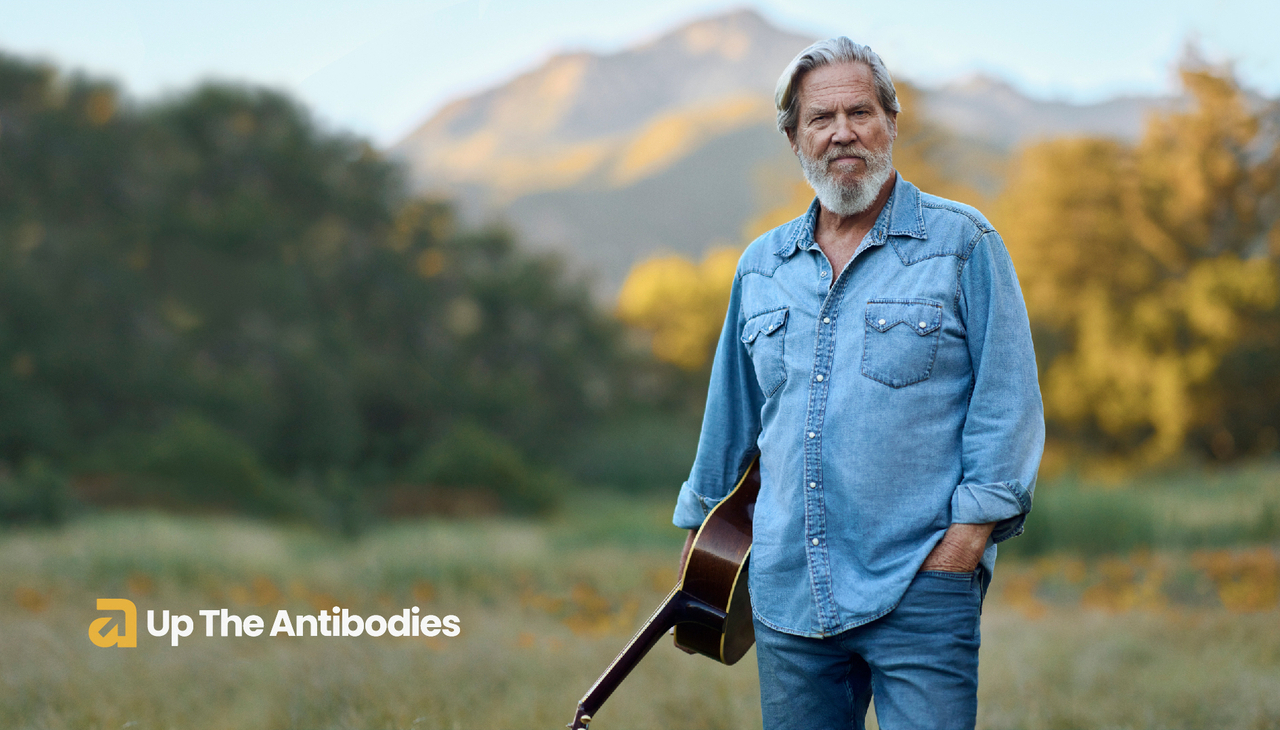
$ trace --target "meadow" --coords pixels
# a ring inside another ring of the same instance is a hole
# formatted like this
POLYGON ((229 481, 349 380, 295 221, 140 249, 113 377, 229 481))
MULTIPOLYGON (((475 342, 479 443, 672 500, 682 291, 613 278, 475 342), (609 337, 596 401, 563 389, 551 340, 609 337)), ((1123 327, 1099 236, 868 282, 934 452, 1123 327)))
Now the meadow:
MULTIPOLYGON (((397 522, 384 525, 353 541, 310 528, 229 517, 130 512, 83 514, 59 529, 7 528, 0 538, 0 727, 20 729, 219 728, 553 728, 568 722, 576 701, 673 583, 681 532, 669 526, 669 500, 598 494, 577 496, 552 518, 397 522), (277 609, 309 615, 336 605, 365 616, 419 606, 424 613, 458 615, 462 631, 457 637, 204 637, 200 608, 262 615, 269 629, 277 609), (97 649, 86 634, 98 597, 129 597, 140 609, 137 649, 97 649), (145 632, 147 608, 193 615, 197 630, 176 647, 145 632)), ((1041 485, 1028 533, 1006 549, 984 608, 979 727, 995 730, 1074 728, 1280 728, 1280 543, 1273 524, 1280 505, 1280 465, 1262 465, 1234 471, 1173 476, 1106 488, 1065 479, 1041 485)), ((754 651, 733 668, 685 655, 663 641, 597 715, 594 728, 758 728, 754 651)))

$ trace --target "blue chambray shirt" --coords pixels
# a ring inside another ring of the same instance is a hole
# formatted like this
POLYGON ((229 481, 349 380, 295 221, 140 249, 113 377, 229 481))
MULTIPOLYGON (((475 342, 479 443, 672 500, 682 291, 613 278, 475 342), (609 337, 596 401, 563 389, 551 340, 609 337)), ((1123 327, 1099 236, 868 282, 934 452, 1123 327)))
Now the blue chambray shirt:
POLYGON ((884 616, 895 607, 926 557, 952 523, 997 523, 981 562, 990 576, 998 542, 1021 533, 1029 509, 1044 440, 1043 412, 1027 314, 1013 267, 1000 237, 982 215, 971 207, 924 193, 898 175, 891 196, 838 280, 814 239, 818 202, 804 215, 761 236, 740 257, 715 358, 697 455, 688 481, 682 486, 673 520, 676 527, 695 528, 732 487, 757 451, 761 458, 761 489, 755 508, 749 589, 756 618, 779 631, 810 637, 829 636, 884 616))

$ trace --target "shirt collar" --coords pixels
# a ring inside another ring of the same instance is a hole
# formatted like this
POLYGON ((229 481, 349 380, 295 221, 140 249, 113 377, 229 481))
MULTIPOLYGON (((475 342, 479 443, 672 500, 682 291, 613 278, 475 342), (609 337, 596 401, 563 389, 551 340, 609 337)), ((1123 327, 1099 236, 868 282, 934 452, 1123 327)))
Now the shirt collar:
MULTIPOLYGON (((887 235, 906 236, 919 239, 927 239, 919 191, 916 187, 895 172, 895 185, 870 234, 873 245, 883 244, 887 235)), ((815 197, 791 234, 775 252, 779 257, 788 258, 799 249, 810 250, 817 245, 814 233, 820 207, 819 200, 815 197)))

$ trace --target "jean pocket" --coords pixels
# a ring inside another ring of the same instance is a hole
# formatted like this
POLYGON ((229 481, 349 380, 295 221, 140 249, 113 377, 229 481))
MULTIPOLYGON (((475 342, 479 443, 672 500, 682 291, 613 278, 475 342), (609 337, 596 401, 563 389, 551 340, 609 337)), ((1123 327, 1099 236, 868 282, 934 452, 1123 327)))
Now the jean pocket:
POLYGON ((936 302, 920 299, 878 299, 868 301, 865 312, 865 338, 861 372, 866 377, 894 388, 900 388, 926 380, 931 374, 941 334, 942 306, 936 302))
POLYGON ((949 580, 968 582, 974 578, 973 571, 958 572, 952 571, 930 570, 918 571, 919 576, 934 577, 949 580))
POLYGON ((786 375, 784 360, 784 336, 789 309, 784 307, 755 315, 747 319, 743 328, 741 340, 750 355, 760 388, 766 397, 772 396, 785 381, 786 375))
POLYGON ((929 593, 941 593, 963 595, 970 597, 977 601, 981 602, 981 587, 979 577, 976 571, 956 572, 932 570, 918 571, 911 585, 917 590, 929 593))

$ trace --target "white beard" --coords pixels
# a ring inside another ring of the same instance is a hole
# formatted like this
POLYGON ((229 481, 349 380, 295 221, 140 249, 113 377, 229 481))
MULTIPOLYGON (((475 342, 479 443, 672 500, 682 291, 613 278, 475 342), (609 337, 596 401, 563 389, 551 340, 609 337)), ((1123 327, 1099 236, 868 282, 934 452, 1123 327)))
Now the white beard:
POLYGON ((891 144, 886 150, 877 152, 849 147, 837 147, 830 149, 822 158, 809 158, 801 151, 799 157, 805 177, 815 192, 821 204, 828 210, 840 216, 850 216, 859 214, 867 210, 875 200, 883 186, 893 172, 892 161, 892 149, 891 144), (829 173, 829 164, 836 157, 855 156, 865 160, 867 171, 857 180, 845 187, 829 173))

